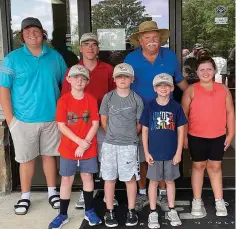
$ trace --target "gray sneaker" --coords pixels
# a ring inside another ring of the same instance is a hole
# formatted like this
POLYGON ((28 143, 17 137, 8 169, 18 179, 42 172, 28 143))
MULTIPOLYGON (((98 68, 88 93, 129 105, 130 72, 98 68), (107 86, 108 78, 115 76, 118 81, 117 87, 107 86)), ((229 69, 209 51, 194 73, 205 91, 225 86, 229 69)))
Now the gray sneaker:
POLYGON ((79 200, 76 202, 75 207, 77 209, 84 209, 85 207, 84 199, 83 192, 82 190, 79 200))
POLYGON ((149 201, 147 195, 139 194, 137 194, 136 199, 136 203, 135 210, 138 211, 142 211, 143 208, 149 204, 149 201))
POLYGON ((166 212, 169 211, 168 202, 167 196, 165 195, 160 195, 159 197, 161 210, 166 212))
POLYGON ((158 221, 158 214, 157 212, 153 212, 149 214, 148 221, 148 227, 152 229, 156 228, 160 228, 160 225, 158 221))
POLYGON ((221 200, 218 200, 215 202, 216 206, 215 205, 216 211, 216 216, 226 216, 228 215, 226 206, 229 206, 229 203, 225 202, 222 198, 221 200))
POLYGON ((182 225, 182 223, 180 219, 176 210, 175 209, 171 209, 168 213, 167 211, 167 217, 170 221, 171 226, 178 226, 182 225))
POLYGON ((203 201, 200 199, 193 199, 192 203, 192 207, 191 214, 194 216, 200 217, 205 215, 204 214, 202 208, 204 205, 203 201))
MULTIPOLYGON (((115 199, 115 195, 113 201, 113 206, 118 206, 119 204, 117 200, 115 199)), ((106 200, 104 195, 103 202, 106 203, 106 200)))

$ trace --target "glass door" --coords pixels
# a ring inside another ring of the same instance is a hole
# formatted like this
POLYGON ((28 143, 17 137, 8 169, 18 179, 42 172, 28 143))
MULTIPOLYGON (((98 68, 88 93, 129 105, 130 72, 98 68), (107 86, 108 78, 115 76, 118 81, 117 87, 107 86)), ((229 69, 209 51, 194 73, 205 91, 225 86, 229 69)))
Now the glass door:
MULTIPOLYGON (((196 68, 196 60, 202 55, 208 54, 208 55, 212 56, 217 66, 217 72, 215 76, 215 82, 222 83, 228 86, 231 92, 235 105, 235 1, 216 1, 212 0, 206 1, 184 0, 182 4, 182 54, 183 74, 190 84, 196 82, 198 79, 195 72, 196 68)), ((222 164, 223 172, 224 177, 235 178, 235 138, 232 144, 225 153, 222 164)), ((191 159, 187 151, 184 155, 184 176, 189 177, 191 176, 191 159)))
MULTIPOLYGON (((27 17, 34 17, 38 18, 41 22, 48 35, 48 40, 46 41, 49 45, 57 50, 63 57, 68 67, 78 63, 79 57, 79 42, 78 13, 77 0, 11 0, 11 19, 12 41, 12 49, 16 49, 22 46, 22 44, 19 38, 18 34, 20 30, 22 20, 27 17)), ((36 160, 35 174, 33 178, 32 185, 38 187, 47 185, 46 183, 42 167, 41 158, 39 156, 36 160)), ((74 185, 80 185, 81 181, 78 175, 75 180, 74 185)), ((57 184, 60 185, 60 176, 58 170, 58 175, 57 184)), ((15 162, 13 166, 17 167, 15 169, 18 173, 18 163, 15 162)), ((59 171, 59 157, 57 161, 59 171)), ((19 185, 19 178, 16 183, 19 185)))
MULTIPOLYGON (((138 26, 144 21, 153 20, 157 22, 159 28, 165 28, 169 29, 169 1, 163 0, 144 0, 140 1, 132 0, 111 0, 107 1, 97 0, 91 0, 91 9, 92 31, 98 35, 100 42, 100 49, 99 58, 104 61, 109 63, 114 66, 120 63, 122 63, 125 56, 134 49, 128 39, 130 35, 134 33, 138 30, 138 26)), ((169 48, 169 41, 164 45, 169 48)))

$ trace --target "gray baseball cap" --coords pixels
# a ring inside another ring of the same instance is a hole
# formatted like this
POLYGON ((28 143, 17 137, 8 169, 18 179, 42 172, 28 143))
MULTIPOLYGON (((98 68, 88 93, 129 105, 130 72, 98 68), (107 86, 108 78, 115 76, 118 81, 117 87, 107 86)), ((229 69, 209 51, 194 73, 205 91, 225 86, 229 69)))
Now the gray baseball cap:
POLYGON ((69 71, 68 74, 68 76, 73 77, 80 75, 81 75, 85 76, 88 80, 90 79, 89 74, 89 72, 87 68, 82 65, 77 64, 73 66, 72 66, 69 71))
POLYGON ((174 86, 173 81, 173 77, 170 75, 166 73, 162 73, 157 75, 156 75, 153 80, 153 85, 154 87, 158 85, 163 83, 164 84, 171 85, 169 86, 174 86))
POLYGON ((116 78, 118 76, 123 75, 131 77, 134 77, 134 71, 131 65, 130 65, 126 63, 122 63, 117 65, 116 65, 113 72, 113 78, 116 78))
POLYGON ((21 24, 21 28, 22 30, 29 26, 35 26, 40 28, 43 29, 41 22, 40 23, 39 19, 32 17, 28 17, 24 19, 21 24))
POLYGON ((93 40, 97 42, 98 43, 99 43, 97 35, 96 35, 93 33, 84 33, 81 37, 80 42, 80 46, 81 44, 81 43, 89 40, 93 40))

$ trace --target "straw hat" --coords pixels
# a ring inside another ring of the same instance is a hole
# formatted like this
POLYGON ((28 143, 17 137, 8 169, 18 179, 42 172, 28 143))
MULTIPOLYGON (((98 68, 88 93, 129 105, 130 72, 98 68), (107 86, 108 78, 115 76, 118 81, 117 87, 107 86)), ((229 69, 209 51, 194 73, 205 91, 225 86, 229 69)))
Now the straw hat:
POLYGON ((132 44, 136 47, 140 46, 139 45, 139 41, 138 37, 140 33, 143 33, 153 31, 158 31, 160 34, 160 44, 163 45, 165 44, 169 37, 169 30, 167 29, 159 29, 156 22, 154 21, 144 21, 146 22, 142 22, 139 26, 139 31, 131 35, 129 39, 132 44))

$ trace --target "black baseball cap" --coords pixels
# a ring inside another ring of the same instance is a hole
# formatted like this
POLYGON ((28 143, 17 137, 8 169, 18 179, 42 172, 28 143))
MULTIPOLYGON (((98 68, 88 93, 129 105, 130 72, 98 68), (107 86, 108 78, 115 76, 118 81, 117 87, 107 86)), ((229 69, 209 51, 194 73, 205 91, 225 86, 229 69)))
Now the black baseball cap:
POLYGON ((43 29, 41 22, 40 23, 39 19, 32 17, 28 17, 24 19, 21 24, 21 28, 22 30, 29 26, 35 26, 39 28, 43 29))

